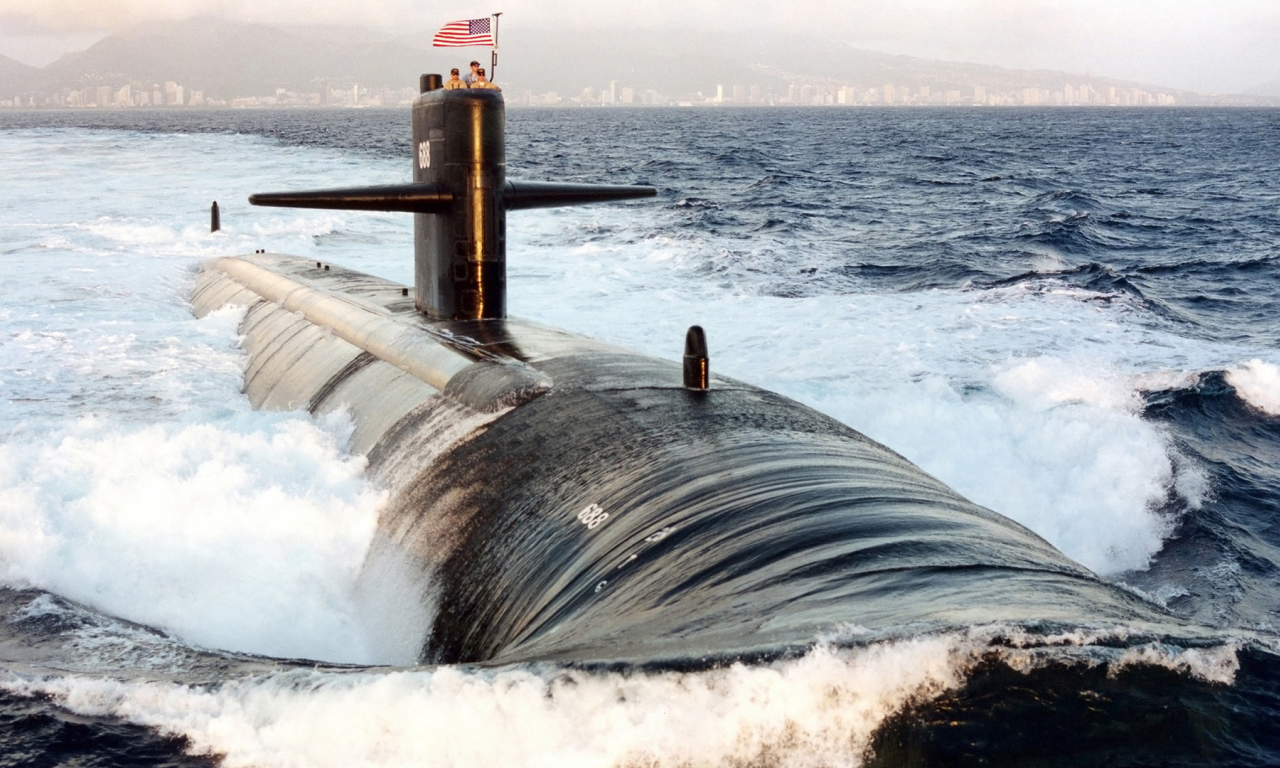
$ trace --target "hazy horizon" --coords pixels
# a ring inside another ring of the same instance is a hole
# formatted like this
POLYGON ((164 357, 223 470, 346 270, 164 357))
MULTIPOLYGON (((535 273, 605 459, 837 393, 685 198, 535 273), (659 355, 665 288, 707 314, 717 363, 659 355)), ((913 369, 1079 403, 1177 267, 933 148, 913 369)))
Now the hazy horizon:
MULTIPOLYGON (((545 28, 598 31, 675 29, 733 39, 775 32, 841 42, 858 48, 931 59, 1094 74, 1202 92, 1238 93, 1280 80, 1280 5, 1271 0, 1223 0, 1210 7, 1186 0, 1167 2, 1140 0, 1121 4, 1099 0, 867 0, 852 6, 831 0, 805 0, 782 7, 753 0, 735 3, 713 0, 692 6, 670 0, 640 0, 625 8, 604 7, 568 0, 515 0, 501 5, 503 30, 530 33, 545 28)), ((385 32, 429 34, 446 21, 483 15, 487 10, 474 4, 444 4, 428 9, 404 0, 371 0, 356 8, 335 0, 215 0, 197 5, 171 0, 0 0, 0 53, 32 66, 45 66, 64 53, 82 50, 108 34, 149 22, 212 15, 231 20, 282 25, 317 24, 368 28, 385 32)))

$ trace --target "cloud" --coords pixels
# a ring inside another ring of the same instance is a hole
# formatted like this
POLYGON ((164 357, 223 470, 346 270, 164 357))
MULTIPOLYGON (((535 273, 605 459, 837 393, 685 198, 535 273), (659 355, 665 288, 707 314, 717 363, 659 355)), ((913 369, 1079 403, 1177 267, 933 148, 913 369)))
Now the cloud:
POLYGON ((213 16, 239 21, 281 24, 336 24, 387 27, 407 18, 421 18, 424 14, 423 5, 405 0, 362 0, 358 3, 335 0, 204 0, 197 2, 190 0, 0 0, 0 24, 8 33, 44 31, 50 33, 63 33, 95 30, 116 31, 147 22, 178 20, 200 16, 213 16))
MULTIPOLYGON (((633 0, 627 3, 604 3, 593 0, 504 0, 491 7, 503 9, 505 29, 651 30, 668 28, 722 37, 745 33, 813 36, 816 46, 829 39, 886 52, 1025 68, 1046 68, 1098 73, 1200 90, 1237 90, 1280 76, 1280 7, 1275 0, 1006 0, 794 0, 786 4, 767 0, 633 0)), ((392 31, 428 31, 445 22, 484 12, 475 2, 424 3, 420 0, 27 0, 0 0, 0 28, 5 35, 62 34, 118 31, 141 23, 211 15, 233 20, 281 25, 308 24, 352 25, 392 31)))
POLYGON ((0 25, 7 34, 53 34, 115 29, 149 19, 179 18, 185 4, 174 0, 167 2, 152 0, 107 0, 101 3, 87 0, 3 0, 0 10, 0 25))

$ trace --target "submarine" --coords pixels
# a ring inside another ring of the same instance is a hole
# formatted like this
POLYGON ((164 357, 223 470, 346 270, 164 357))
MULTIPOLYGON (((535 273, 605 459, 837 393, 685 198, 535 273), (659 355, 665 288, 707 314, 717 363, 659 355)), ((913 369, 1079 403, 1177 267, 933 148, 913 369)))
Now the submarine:
POLYGON ((361 579, 376 591, 420 662, 489 665, 540 662, 685 666, 784 657, 830 638, 924 632, 997 623, 1043 628, 1090 626, 1158 627, 1171 617, 1164 609, 1091 573, 1026 528, 961 496, 886 446, 787 397, 713 372, 703 330, 690 328, 682 361, 658 359, 506 314, 506 214, 524 209, 651 198, 655 188, 507 180, 504 100, 497 90, 443 90, 440 75, 423 75, 412 111, 413 181, 406 184, 254 194, 254 205, 405 212, 414 214, 414 285, 406 286, 314 259, 262 251, 213 259, 203 264, 191 300, 197 317, 230 306, 245 307, 239 333, 248 356, 244 390, 255 408, 347 413, 352 423, 351 451, 367 456, 369 477, 389 492, 361 579))

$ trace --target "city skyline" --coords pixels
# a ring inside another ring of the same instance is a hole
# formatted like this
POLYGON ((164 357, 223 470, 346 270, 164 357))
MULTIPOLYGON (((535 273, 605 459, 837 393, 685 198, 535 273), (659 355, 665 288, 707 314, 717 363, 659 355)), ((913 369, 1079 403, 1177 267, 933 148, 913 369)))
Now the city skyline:
MULTIPOLYGON (((541 37, 556 29, 594 35, 612 32, 689 32, 686 52, 697 53, 698 38, 719 37, 733 42, 762 34, 805 37, 818 46, 841 44, 893 54, 1016 68, 1108 73, 1116 78, 1208 93, 1238 93, 1280 82, 1280 7, 1270 0, 1229 0, 1209 6, 1192 0, 1106 2, 1102 0, 1019 0, 915 0, 905 4, 891 0, 863 0, 855 4, 821 0, 800 0, 783 8, 760 2, 735 3, 707 0, 693 5, 665 0, 639 0, 624 7, 601 6, 573 0, 514 0, 503 7, 503 37, 541 37)), ((426 6, 406 0, 373 0, 355 7, 332 0, 265 0, 255 3, 176 4, 162 0, 6 0, 0 7, 0 53, 39 67, 106 37, 140 25, 208 16, 236 22, 293 25, 361 26, 391 35, 427 37, 445 21, 478 13, 476 8, 426 6)))
MULTIPOLYGON (((906 107, 910 106, 979 107, 1035 106, 1040 107, 1140 107, 1181 105, 1177 97, 1165 92, 1083 83, 1065 86, 1060 90, 1032 87, 1014 91, 1001 91, 978 85, 968 89, 939 90, 927 85, 915 88, 887 83, 882 86, 827 85, 793 82, 784 94, 757 85, 717 84, 712 96, 700 92, 672 96, 653 89, 639 89, 614 81, 598 91, 589 87, 570 97, 552 91, 537 93, 527 89, 507 94, 508 104, 525 107, 732 106, 736 107, 821 106, 856 107, 906 107)), ((269 107, 409 107, 417 95, 417 89, 324 84, 315 92, 301 92, 280 88, 270 95, 248 95, 225 99, 208 99, 202 90, 191 89, 173 80, 147 87, 129 83, 116 88, 106 85, 62 91, 41 97, 0 99, 0 108, 42 108, 269 107)))
MULTIPOLYGON (((794 40, 768 38, 738 49, 712 49, 700 56, 680 56, 685 41, 634 36, 628 40, 601 37, 574 51, 571 32, 548 46, 518 40, 503 47, 503 66, 495 71, 510 104, 524 106, 630 106, 635 105, 792 106, 1275 106, 1280 97, 1204 94, 1085 73, 1020 70, 890 55, 844 47, 818 50, 794 40)), ((15 65, 6 71, 0 58, 0 107, 341 107, 409 105, 415 96, 418 73, 445 72, 472 57, 488 59, 488 50, 436 49, 366 31, 279 28, 205 20, 155 25, 98 42, 88 50, 40 69, 15 65)))
MULTIPOLYGON (((1153 107, 1257 104, 1250 102, 1214 101, 1212 97, 1178 95, 1162 90, 1081 80, 1056 87, 1030 86, 1018 89, 1004 89, 978 84, 964 88, 887 82, 881 85, 853 84, 796 77, 782 90, 758 84, 718 83, 707 91, 673 94, 613 79, 599 89, 589 86, 574 94, 507 87, 506 101, 516 107, 576 107, 691 106, 774 107, 783 106, 836 107, 1153 107)), ((417 88, 363 85, 357 82, 321 81, 314 92, 277 88, 271 94, 247 94, 226 98, 208 98, 202 90, 190 88, 174 79, 147 86, 133 81, 117 86, 103 85, 0 100, 0 108, 283 107, 409 107, 418 94, 417 88)))

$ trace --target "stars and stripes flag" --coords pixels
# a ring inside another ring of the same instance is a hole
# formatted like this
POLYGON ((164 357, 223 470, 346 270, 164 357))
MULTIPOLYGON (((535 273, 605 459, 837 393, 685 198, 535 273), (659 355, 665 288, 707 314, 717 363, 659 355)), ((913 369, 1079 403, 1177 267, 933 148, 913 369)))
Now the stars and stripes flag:
POLYGON ((490 17, 476 19, 455 21, 445 24, 435 36, 433 42, 434 47, 494 46, 494 39, 490 17))

